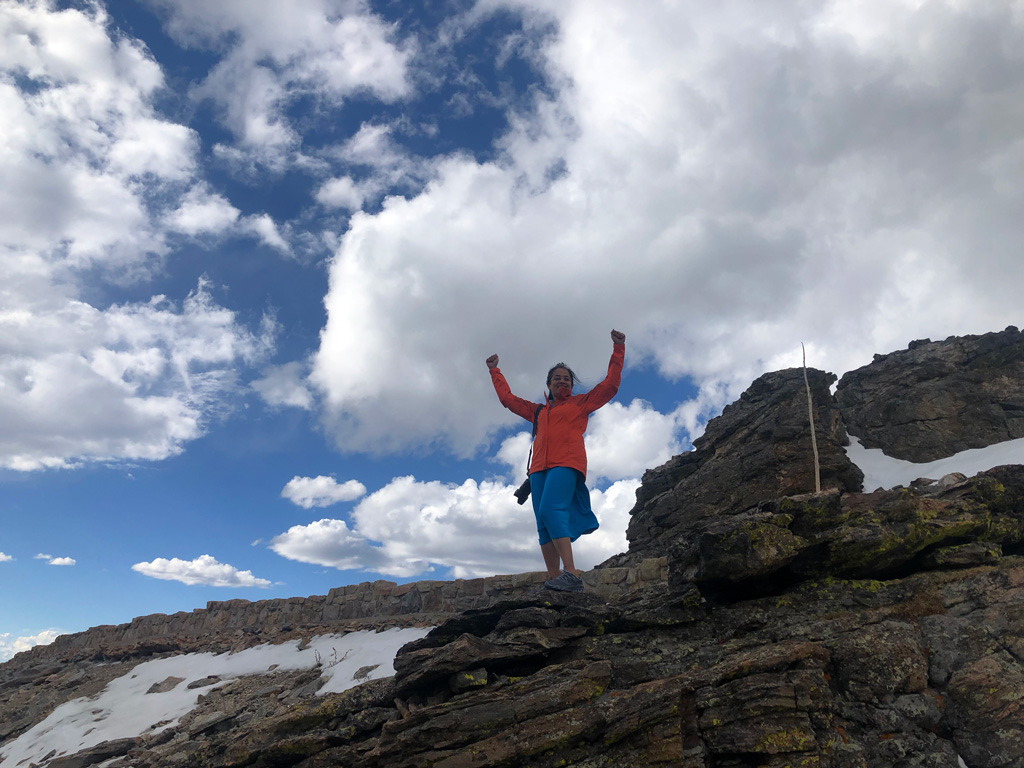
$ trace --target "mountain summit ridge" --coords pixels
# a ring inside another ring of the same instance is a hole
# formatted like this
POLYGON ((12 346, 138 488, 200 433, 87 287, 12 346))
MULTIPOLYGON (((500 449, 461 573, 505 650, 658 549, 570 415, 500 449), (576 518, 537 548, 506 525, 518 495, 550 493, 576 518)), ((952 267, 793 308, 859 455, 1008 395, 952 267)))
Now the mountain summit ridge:
MULTIPOLYGON (((971 476, 952 474, 889 489, 863 489, 863 475, 843 451, 849 433, 893 456, 920 442, 930 455, 955 453, 968 443, 1014 439, 1024 385, 1024 338, 1013 326, 1000 333, 918 342, 842 377, 833 396, 834 374, 808 369, 823 490, 814 493, 807 396, 801 369, 766 373, 713 421, 691 451, 645 473, 629 525, 629 549, 587 574, 588 591, 575 596, 537 591, 541 574, 404 585, 382 582, 340 588, 323 597, 211 603, 205 609, 79 633, 0 664, 0 754, 63 701, 92 696, 143 661, 201 651, 227 652, 270 642, 306 642, 315 634, 408 626, 435 627, 394 656, 394 674, 321 696, 323 664, 304 670, 207 682, 194 710, 178 721, 64 754, 43 754, 37 764, 48 768, 194 766, 354 766, 361 768, 529 766, 735 768, 1006 768, 1024 761, 1024 461, 971 476), (896 419, 892 428, 867 433, 886 413, 896 419)), ((157 697, 185 682, 173 677, 144 695, 157 697)))

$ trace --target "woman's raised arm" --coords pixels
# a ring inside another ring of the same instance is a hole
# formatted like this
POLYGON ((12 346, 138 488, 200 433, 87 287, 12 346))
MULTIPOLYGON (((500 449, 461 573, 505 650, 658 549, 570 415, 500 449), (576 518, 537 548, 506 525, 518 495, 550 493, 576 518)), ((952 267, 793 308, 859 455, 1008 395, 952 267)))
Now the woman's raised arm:
POLYGON ((536 408, 535 404, 512 394, 508 384, 498 367, 498 356, 495 354, 486 359, 487 364, 494 388, 501 404, 509 410, 527 420, 532 422, 536 408))

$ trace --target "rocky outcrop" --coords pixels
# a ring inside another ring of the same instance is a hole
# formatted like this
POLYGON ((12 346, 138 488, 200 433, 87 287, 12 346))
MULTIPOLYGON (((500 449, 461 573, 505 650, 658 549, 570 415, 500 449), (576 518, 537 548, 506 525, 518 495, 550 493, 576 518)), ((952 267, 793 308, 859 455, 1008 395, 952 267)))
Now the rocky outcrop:
POLYGON ((919 463, 933 461, 966 450, 1024 437, 1024 334, 1012 325, 1001 332, 975 336, 953 337, 936 343, 928 339, 911 342, 908 349, 875 356, 873 363, 843 375, 835 393, 846 426, 867 448, 880 448, 889 456, 919 463))
POLYGON ((107 768, 286 766, 372 768, 479 768, 505 766, 601 768, 649 767, 720 768, 811 766, 818 768, 957 768, 959 754, 970 768, 1008 768, 1024 761, 1024 727, 1020 718, 1021 654, 1024 649, 1024 559, 1009 555, 992 566, 923 572, 885 581, 825 579, 804 582, 777 595, 716 604, 704 600, 696 589, 648 588, 609 602, 592 595, 540 595, 500 603, 455 617, 398 654, 396 676, 321 697, 295 695, 310 677, 282 677, 261 693, 253 679, 240 680, 211 693, 181 724, 152 739, 142 738, 107 768))
MULTIPOLYGON (((752 534, 742 515, 729 517, 737 530, 719 532, 694 550, 700 560, 670 555, 668 584, 649 584, 609 599, 592 592, 575 595, 535 592, 456 615, 398 653, 395 677, 317 699, 278 692, 275 707, 252 694, 252 683, 239 681, 212 695, 160 744, 142 744, 114 768, 153 768, 185 759, 194 766, 349 766, 353 768, 479 768, 505 766, 764 768, 957 768, 959 755, 970 768, 1008 768, 1024 762, 1024 732, 1020 709, 1024 675, 1024 560, 1016 554, 1024 538, 1024 467, 1013 465, 970 478, 952 477, 913 488, 867 494, 820 493, 774 499, 764 514, 788 520, 770 523, 808 542, 797 557, 766 570, 766 536, 752 534), (198 730, 196 724, 246 720, 248 727, 198 730), (711 574, 693 570, 695 562, 720 569, 711 574)), ((293 690, 309 682, 309 675, 291 682, 293 690)))
MULTIPOLYGON (((424 581, 401 585, 385 580, 340 587, 323 596, 260 601, 235 600, 210 602, 205 609, 168 615, 160 614, 138 617, 128 624, 99 626, 80 633, 60 636, 51 645, 37 646, 0 665, 0 747, 38 723, 63 702, 98 694, 110 681, 129 673, 136 664, 155 658, 189 652, 228 653, 265 643, 274 644, 326 634, 414 626, 431 628, 464 611, 522 597, 536 590, 546 577, 541 572, 452 581, 424 581)), ((583 575, 588 590, 609 600, 636 589, 667 582, 666 559, 647 558, 633 567, 603 569, 583 575)), ((287 675, 281 677, 282 695, 291 690, 287 675)), ((269 684, 254 682, 260 691, 269 684)), ((311 697, 318 686, 306 691, 311 697)))
MULTIPOLYGON (((435 628, 397 653, 394 677, 365 682, 343 693, 318 696, 323 680, 318 668, 242 678, 210 687, 190 714, 156 732, 96 745, 83 753, 47 757, 48 768, 101 764, 107 768, 228 767, 491 768, 573 766, 577 768, 959 768, 1016 768, 1024 758, 1024 466, 999 467, 970 478, 958 475, 918 480, 909 487, 861 493, 862 476, 846 457, 844 412, 828 390, 835 376, 810 369, 823 491, 813 493, 813 467, 802 370, 765 374, 708 426, 693 450, 645 474, 629 530, 630 550, 586 575, 587 592, 571 595, 538 591, 539 573, 464 582, 376 583, 336 590, 326 597, 284 601, 211 603, 206 610, 92 630, 20 656, 0 668, 0 744, 25 729, 61 699, 90 696, 142 659, 196 649, 228 649, 331 631, 414 624, 435 628)), ((1008 329, 981 354, 967 355, 990 402, 1011 403, 1020 382, 1008 329)), ((888 388, 867 383, 857 409, 896 396, 888 388)), ((154 697, 182 682, 173 676, 149 689, 154 697)), ((935 375, 909 372, 910 381, 936 382, 935 375)), ((966 349, 978 339, 942 343, 966 349)), ((1012 434, 995 430, 989 442, 1012 434)))
POLYGON ((938 481, 922 481, 914 487, 864 493, 823 492, 776 499, 740 514, 711 518, 681 510, 677 530, 681 533, 668 558, 671 578, 677 584, 695 583, 705 591, 720 589, 732 594, 778 591, 788 585, 819 578, 887 578, 931 567, 976 565, 994 561, 1003 552, 1020 552, 1024 541, 1024 467, 1016 465, 997 468, 969 479, 954 474, 938 481))
MULTIPOLYGON (((694 441, 694 450, 680 455, 665 464, 644 474, 627 532, 631 552, 664 553, 692 528, 695 519, 722 519, 757 507, 767 500, 815 490, 813 456, 806 390, 802 369, 789 369, 763 375, 718 417, 710 420, 703 435, 694 441)), ((809 368, 807 372, 812 397, 822 488, 856 492, 862 488, 863 474, 847 457, 843 448, 848 442, 837 404, 829 389, 836 375, 809 368)))

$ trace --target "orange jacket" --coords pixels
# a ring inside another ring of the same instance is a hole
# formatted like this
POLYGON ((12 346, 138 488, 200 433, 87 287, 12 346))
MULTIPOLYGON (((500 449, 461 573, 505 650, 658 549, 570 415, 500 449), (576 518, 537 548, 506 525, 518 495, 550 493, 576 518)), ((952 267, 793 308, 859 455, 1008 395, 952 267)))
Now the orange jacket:
MULTIPOLYGON (((549 401, 540 411, 537 421, 537 433, 533 446, 533 455, 529 473, 536 472, 559 466, 576 469, 586 476, 587 460, 583 437, 588 425, 589 414, 597 410, 613 398, 619 387, 624 358, 625 344, 614 344, 606 378, 585 394, 573 395, 562 401, 549 401)), ((493 384, 501 404, 532 424, 538 404, 513 395, 498 367, 490 369, 493 384)))

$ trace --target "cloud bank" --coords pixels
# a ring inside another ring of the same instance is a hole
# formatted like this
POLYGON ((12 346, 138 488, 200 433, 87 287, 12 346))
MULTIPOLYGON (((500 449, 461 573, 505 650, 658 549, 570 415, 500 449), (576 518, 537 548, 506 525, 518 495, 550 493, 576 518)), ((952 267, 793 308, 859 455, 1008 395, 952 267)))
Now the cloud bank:
POLYGON ((213 413, 222 411, 236 384, 238 367, 256 363, 272 348, 275 328, 270 320, 253 332, 214 300, 212 287, 202 278, 193 292, 177 300, 159 293, 148 300, 113 303, 96 299, 115 288, 140 283, 159 273, 176 236, 222 235, 233 227, 239 211, 197 179, 197 135, 190 128, 161 117, 153 106, 164 86, 162 70, 139 41, 113 34, 101 4, 60 11, 44 0, 0 4, 0 104, 0 127, 7 151, 0 156, 0 207, 6 212, 0 225, 0 252, 5 276, 0 289, 0 420, 6 425, 0 441, 0 468, 23 470, 73 466, 85 461, 158 460, 178 453, 202 432, 213 413))
POLYGON ((325 3, 320 0, 295 0, 286 4, 233 1, 210 4, 201 0, 152 0, 165 17, 167 31, 180 45, 207 49, 218 54, 218 62, 194 90, 194 98, 213 101, 222 124, 232 132, 235 142, 216 146, 217 153, 239 166, 262 165, 279 171, 298 159, 302 135, 287 113, 296 100, 312 95, 327 107, 337 109, 351 96, 367 93, 384 102, 399 100, 411 93, 408 66, 415 41, 399 39, 394 28, 372 12, 364 1, 325 3))
MULTIPOLYGON (((386 198, 381 208, 354 215, 329 268, 328 316, 310 378, 323 397, 325 423, 341 450, 387 454, 418 446, 474 456, 511 418, 495 409, 482 360, 497 351, 514 392, 536 397, 550 363, 564 358, 593 383, 602 377, 609 328, 628 333, 627 366, 649 366, 668 379, 687 377, 701 390, 699 399, 678 405, 679 427, 695 430, 763 371, 799 364, 800 341, 808 345, 808 364, 842 373, 915 338, 1000 329, 1017 319, 1024 145, 1016 129, 1024 86, 1024 25, 1018 4, 832 2, 783 8, 752 2, 717 7, 695 2, 646 4, 643 13, 626 13, 617 2, 493 3, 536 21, 521 38, 545 78, 529 104, 515 103, 492 161, 456 154, 433 158, 431 180, 419 195, 386 198)), ((321 189, 321 200, 351 207, 360 201, 354 187, 341 182, 321 189)))

